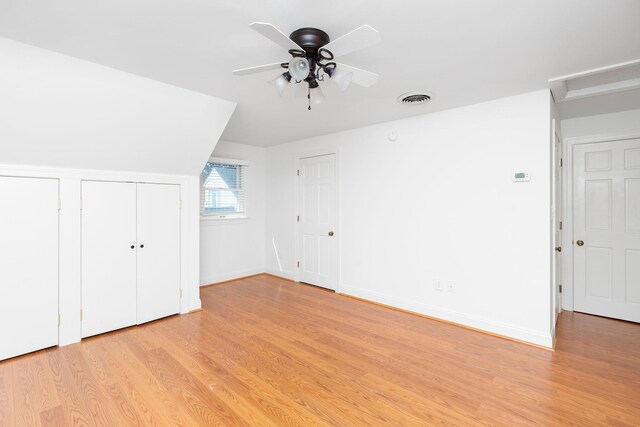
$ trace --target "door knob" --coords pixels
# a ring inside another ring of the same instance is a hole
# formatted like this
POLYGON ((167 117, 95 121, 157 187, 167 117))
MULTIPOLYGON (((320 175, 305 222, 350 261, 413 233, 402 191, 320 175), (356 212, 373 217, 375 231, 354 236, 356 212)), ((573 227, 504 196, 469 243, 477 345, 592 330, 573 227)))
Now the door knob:
POLYGON ((333 231, 329 231, 328 236, 334 236, 334 232, 333 231))
POLYGON ((559 246, 554 249, 558 252, 562 252, 562 250, 561 246, 559 246))
POLYGON ((131 249, 134 249, 136 247, 133 245, 131 245, 131 249))
POLYGON ((579 246, 583 246, 584 245, 584 241, 582 240, 577 240, 576 244, 579 246))
POLYGON ((141 243, 140 248, 144 248, 144 244, 142 244, 141 243))

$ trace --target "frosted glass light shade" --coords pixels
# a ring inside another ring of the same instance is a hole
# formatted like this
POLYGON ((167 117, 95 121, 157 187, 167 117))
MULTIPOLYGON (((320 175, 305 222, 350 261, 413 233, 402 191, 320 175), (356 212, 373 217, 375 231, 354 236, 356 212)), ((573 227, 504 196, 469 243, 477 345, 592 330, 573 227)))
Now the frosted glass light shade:
POLYGON ((294 57, 289 63, 288 67, 288 71, 291 75, 296 81, 301 81, 307 78, 309 74, 310 70, 309 62, 305 58, 299 57, 294 57))
POLYGON ((353 73, 344 71, 339 68, 335 68, 331 74, 331 79, 337 84, 339 88, 343 91, 348 87, 351 82, 353 77, 353 73))
POLYGON ((291 79, 287 79, 284 75, 281 75, 270 81, 269 80, 269 84, 273 85, 280 96, 281 96, 284 91, 289 84, 290 80, 291 79))
POLYGON ((320 87, 318 85, 318 87, 310 89, 310 97, 311 103, 316 104, 320 104, 320 103, 324 102, 325 98, 323 93, 320 87))

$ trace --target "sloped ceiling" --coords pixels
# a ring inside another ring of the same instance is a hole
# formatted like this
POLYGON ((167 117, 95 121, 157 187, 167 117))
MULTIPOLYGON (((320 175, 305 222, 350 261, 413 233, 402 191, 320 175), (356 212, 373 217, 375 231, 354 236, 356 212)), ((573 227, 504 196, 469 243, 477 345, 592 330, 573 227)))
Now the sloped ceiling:
POLYGON ((548 87, 549 78, 640 58, 640 2, 636 0, 542 0, 532 1, 494 0, 408 0, 399 2, 354 0, 295 1, 223 0, 112 0, 103 2, 82 0, 0 0, 0 35, 203 93, 238 102, 238 107, 223 135, 226 140, 264 146, 478 102, 548 87), (379 45, 345 56, 343 62, 380 73, 380 82, 368 89, 352 86, 342 93, 329 83, 322 85, 328 100, 308 112, 303 98, 296 98, 290 87, 281 99, 266 82, 279 73, 273 72, 243 78, 231 76, 232 69, 287 60, 288 56, 283 49, 246 27, 253 21, 271 22, 287 34, 303 25, 322 28, 335 38, 363 24, 369 24, 380 31, 383 40, 379 45), (395 100, 399 94, 416 89, 431 91, 436 95, 431 103, 421 106, 401 106, 395 100))
POLYGON ((216 144, 235 107, 234 103, 42 49, 0 38, 0 151, 0 163, 105 170, 198 175, 216 144))

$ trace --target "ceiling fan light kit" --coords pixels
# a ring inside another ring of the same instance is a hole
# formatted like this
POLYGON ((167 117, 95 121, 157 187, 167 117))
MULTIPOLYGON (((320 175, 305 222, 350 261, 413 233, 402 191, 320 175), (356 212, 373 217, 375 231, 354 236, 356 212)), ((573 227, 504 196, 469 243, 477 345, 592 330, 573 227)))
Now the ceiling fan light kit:
POLYGON ((283 95, 282 94, 288 85, 292 78, 292 77, 289 72, 287 72, 280 75, 274 79, 268 82, 274 86, 279 95, 283 95))
POLYGON ((339 68, 334 68, 330 70, 329 69, 328 73, 331 79, 337 84, 339 88, 343 91, 348 87, 351 82, 353 78, 353 72, 347 72, 339 68))
POLYGON ((301 57, 294 57, 287 65, 290 74, 296 81, 300 81, 304 80, 309 77, 310 71, 310 61, 305 58, 301 57))
POLYGON ((364 25, 343 36, 331 41, 327 33, 319 29, 307 27, 296 30, 288 37, 272 25, 267 23, 255 22, 249 25, 253 29, 286 49, 292 57, 291 61, 235 70, 232 74, 242 76, 282 68, 288 70, 269 82, 280 96, 292 81, 296 84, 307 83, 307 89, 308 109, 311 110, 311 103, 320 104, 325 98, 319 84, 327 76, 334 81, 341 90, 345 90, 352 82, 365 87, 372 86, 377 80, 379 75, 344 64, 334 62, 334 58, 377 43, 380 39, 379 33, 369 25, 364 25))

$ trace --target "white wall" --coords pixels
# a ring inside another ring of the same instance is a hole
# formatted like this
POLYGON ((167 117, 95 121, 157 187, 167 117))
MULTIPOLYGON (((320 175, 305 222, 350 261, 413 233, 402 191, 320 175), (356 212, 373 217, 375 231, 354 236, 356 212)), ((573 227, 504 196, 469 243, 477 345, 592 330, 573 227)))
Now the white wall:
POLYGON ((200 307, 199 288, 199 174, 234 109, 235 104, 27 45, 0 38, 0 162, 0 175, 56 178, 60 180, 59 279, 60 345, 80 341, 81 278, 80 273, 80 232, 81 228, 80 191, 82 179, 118 181, 172 183, 181 185, 182 208, 181 221, 181 285, 184 292, 180 310, 184 313, 200 307))
POLYGON ((267 150, 267 223, 266 260, 267 272, 295 278, 295 160, 297 156, 316 149, 337 150, 339 154, 340 196, 340 262, 338 291, 546 346, 552 346, 551 324, 550 207, 550 94, 544 90, 456 109, 276 146, 267 150), (434 280, 452 281, 455 285, 455 293, 435 291, 434 280), (513 183, 510 175, 516 171, 530 172, 531 182, 513 183), (391 143, 386 136, 392 131, 398 131, 399 139, 391 143), (282 264, 280 270, 276 251, 282 264))
POLYGON ((203 217, 200 222, 200 284, 204 285, 264 272, 265 266, 265 174, 266 148, 220 141, 213 152, 213 156, 248 161, 245 178, 247 211, 247 218, 239 219, 207 219, 203 217))
POLYGON ((562 138, 593 137, 632 134, 636 134, 640 133, 640 109, 632 110, 606 114, 568 119, 562 120, 562 138))
POLYGON ((198 175, 226 125, 235 107, 233 103, 17 42, 0 38, 0 157, 1 163, 76 168, 198 175))

